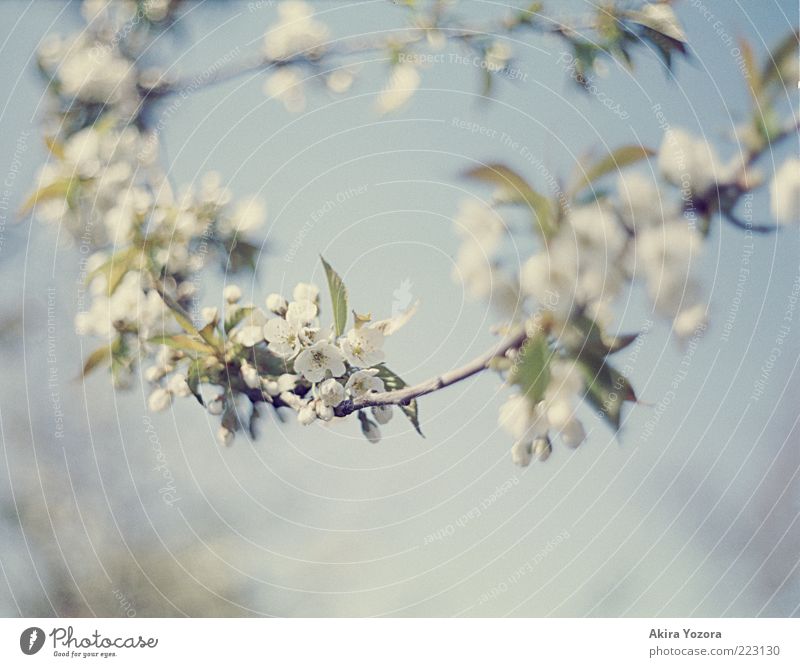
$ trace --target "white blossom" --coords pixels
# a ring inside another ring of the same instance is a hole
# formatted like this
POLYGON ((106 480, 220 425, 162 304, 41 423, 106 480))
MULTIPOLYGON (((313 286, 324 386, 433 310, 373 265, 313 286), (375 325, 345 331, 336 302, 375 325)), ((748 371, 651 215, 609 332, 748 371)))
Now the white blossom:
POLYGON ((339 349, 326 341, 320 341, 300 352, 294 363, 295 370, 301 374, 310 382, 321 382, 329 373, 334 377, 339 377, 345 374, 346 369, 343 356, 339 349))
POLYGON ((358 367, 365 367, 372 366, 384 361, 385 355, 383 350, 384 334, 379 330, 366 326, 352 329, 340 341, 340 347, 347 361, 352 365, 358 367))
POLYGON ((313 324, 317 315, 318 311, 316 304, 309 300, 304 299, 291 302, 288 306, 285 317, 287 322, 292 326, 299 330, 299 329, 313 324))
POLYGON ((281 358, 288 359, 294 357, 302 348, 302 343, 299 329, 282 318, 271 318, 263 328, 263 336, 268 342, 268 347, 270 351, 281 358))
POLYGON ((771 212, 778 224, 783 225, 796 224, 800 222, 800 158, 790 158, 785 161, 777 171, 770 185, 771 207, 771 212))
POLYGON ((377 376, 379 370, 375 369, 366 369, 357 371, 350 376, 346 384, 346 389, 352 398, 359 398, 371 392, 383 392, 385 387, 383 380, 377 376))
POLYGON ((674 207, 662 200, 660 191, 651 179, 637 172, 620 174, 617 183, 617 189, 619 201, 617 211, 620 217, 628 229, 637 230, 646 227, 656 226, 663 223, 664 219, 674 217, 674 207))
POLYGON ((255 308, 245 316, 238 326, 234 334, 235 340, 246 347, 252 347, 265 340, 265 327, 268 322, 265 314, 259 309, 255 308))

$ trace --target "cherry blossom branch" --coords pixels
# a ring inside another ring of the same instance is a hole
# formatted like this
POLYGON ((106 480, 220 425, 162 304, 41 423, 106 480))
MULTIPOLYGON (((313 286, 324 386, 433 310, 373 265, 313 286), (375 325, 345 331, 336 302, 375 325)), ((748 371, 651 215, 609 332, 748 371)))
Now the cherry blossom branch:
POLYGON ((493 359, 503 356, 508 351, 518 349, 523 344, 527 337, 527 333, 523 331, 505 339, 477 358, 463 366, 418 384, 393 391, 376 393, 372 393, 355 400, 346 400, 339 404, 335 410, 336 416, 343 417, 362 409, 376 406, 395 405, 408 405, 412 400, 437 391, 466 379, 487 369, 493 359))

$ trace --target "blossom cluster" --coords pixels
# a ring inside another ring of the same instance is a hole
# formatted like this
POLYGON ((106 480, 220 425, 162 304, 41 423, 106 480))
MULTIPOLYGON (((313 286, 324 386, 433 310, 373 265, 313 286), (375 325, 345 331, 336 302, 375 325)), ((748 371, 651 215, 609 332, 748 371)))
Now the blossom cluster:
MULTIPOLYGON (((523 261, 517 273, 502 260, 502 240, 508 230, 497 209, 506 202, 531 204, 536 193, 518 191, 529 187, 520 176, 498 165, 479 172, 481 179, 501 184, 491 205, 472 199, 464 201, 453 222, 461 239, 454 276, 472 297, 491 299, 509 322, 507 326, 526 326, 545 311, 550 319, 550 361, 542 361, 540 371, 551 379, 545 389, 524 387, 501 408, 500 425, 516 439, 512 454, 516 463, 527 465, 534 454, 544 460, 551 451, 549 432, 555 431, 572 448, 584 441, 585 429, 574 413, 579 399, 589 396, 587 386, 616 375, 605 358, 619 348, 600 346, 598 337, 615 328, 615 305, 633 283, 643 284, 653 311, 668 321, 678 340, 700 334, 707 326, 708 301, 697 273, 711 214, 732 215, 738 197, 762 183, 756 171, 739 157, 724 163, 709 142, 676 128, 667 132, 655 159, 666 189, 639 172, 621 171, 617 177, 616 192, 592 191, 589 201, 578 196, 588 183, 581 182, 572 191, 572 201, 562 201, 535 210, 540 250, 523 261)), ((778 169, 770 184, 771 210, 778 226, 800 222, 800 161, 792 157, 778 169)), ((650 152, 641 149, 638 159, 646 158, 650 152)), ((611 424, 615 426, 619 416, 617 407, 611 424)), ((608 404, 596 406, 608 414, 608 404)))
MULTIPOLYGON (((243 303, 241 289, 234 283, 225 287, 224 338, 219 334, 220 316, 217 308, 203 309, 205 345, 197 340, 187 341, 183 333, 164 338, 165 344, 158 353, 156 363, 144 372, 154 387, 148 399, 149 408, 155 411, 167 409, 175 396, 200 396, 210 414, 223 416, 217 437, 222 445, 229 445, 242 425, 244 409, 237 401, 243 395, 251 404, 250 420, 257 416, 257 405, 261 403, 292 410, 301 425, 338 420, 335 410, 345 401, 354 401, 386 390, 385 378, 393 376, 382 366, 384 338, 399 327, 397 318, 373 322, 361 315, 352 328, 337 337, 333 327, 323 328, 319 320, 319 288, 314 284, 300 283, 293 289, 291 302, 275 292, 265 298, 266 309, 243 303)), ((359 416, 365 436, 373 443, 381 438, 379 426, 388 423, 394 413, 391 405, 377 405, 370 408, 371 418, 363 414, 359 416)))

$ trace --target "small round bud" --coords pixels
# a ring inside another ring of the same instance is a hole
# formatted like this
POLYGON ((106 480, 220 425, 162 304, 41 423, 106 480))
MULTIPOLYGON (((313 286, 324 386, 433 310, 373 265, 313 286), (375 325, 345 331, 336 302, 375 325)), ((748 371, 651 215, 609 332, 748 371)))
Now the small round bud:
POLYGON ((205 307, 201 309, 201 314, 203 321, 207 324, 215 324, 218 322, 219 312, 217 307, 205 307))
POLYGON ((158 412, 166 410, 170 406, 172 399, 172 394, 163 388, 158 387, 149 395, 147 403, 150 410, 154 412, 158 412))
POLYGON ((232 284, 225 287, 223 291, 223 296, 228 303, 231 304, 237 303, 241 299, 242 295, 241 289, 235 284, 232 284))
POLYGON ((586 434, 583 426, 580 420, 573 418, 565 426, 560 429, 560 433, 563 443, 570 448, 576 448, 585 440, 586 434))
POLYGON ((217 439, 220 445, 226 447, 230 446, 233 443, 235 436, 234 432, 224 426, 220 426, 217 432, 217 439))
POLYGON ((251 365, 246 361, 243 361, 241 365, 241 374, 244 381, 247 386, 252 389, 256 389, 261 387, 261 380, 256 368, 251 365))
POLYGON ((381 406, 374 406, 370 409, 373 415, 378 424, 383 425, 387 424, 393 417, 392 405, 383 405, 381 406))
POLYGON ((532 442, 521 440, 514 443, 511 452, 513 463, 520 466, 525 467, 530 464, 532 457, 532 442))
POLYGON ((323 421, 330 421, 334 416, 334 411, 333 407, 326 405, 321 401, 316 401, 316 413, 319 419, 323 421))
POLYGON ((208 402, 207 408, 208 412, 212 415, 221 415, 225 407, 224 398, 221 394, 216 397, 208 402))
POLYGON ((539 437, 534 440, 533 447, 533 453, 537 458, 538 460, 543 462, 547 460, 552 452, 552 445, 548 436, 539 437))
POLYGON ((280 294, 272 293, 266 297, 266 308, 277 315, 282 316, 286 313, 288 306, 287 301, 280 294))
POLYGON ((309 425, 314 422, 317 418, 317 414, 313 405, 311 404, 307 404, 298 411, 298 421, 301 425, 305 426, 309 425))

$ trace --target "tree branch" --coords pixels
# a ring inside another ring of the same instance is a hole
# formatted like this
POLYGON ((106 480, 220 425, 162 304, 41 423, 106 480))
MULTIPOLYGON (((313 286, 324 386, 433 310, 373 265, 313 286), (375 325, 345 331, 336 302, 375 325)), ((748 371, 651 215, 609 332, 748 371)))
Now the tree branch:
POLYGON ((340 403, 335 410, 336 416, 343 417, 361 409, 374 406, 393 405, 406 405, 415 399, 447 387, 479 373, 487 368, 492 360, 503 355, 509 350, 518 349, 523 343, 528 335, 523 331, 513 336, 508 337, 482 355, 462 367, 443 374, 416 385, 389 392, 371 393, 363 397, 353 400, 349 399, 340 403))

